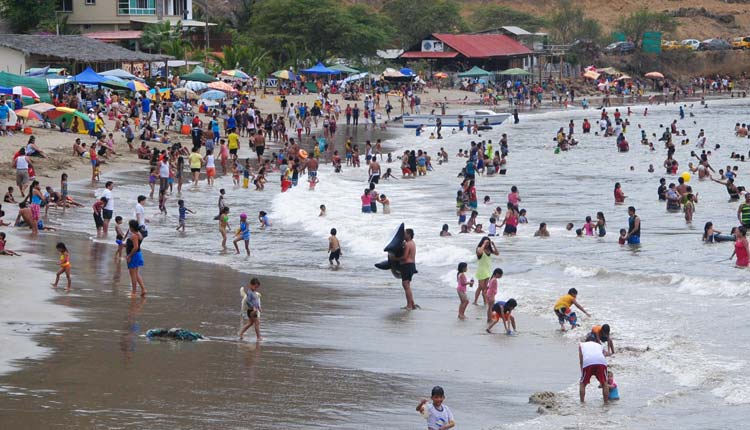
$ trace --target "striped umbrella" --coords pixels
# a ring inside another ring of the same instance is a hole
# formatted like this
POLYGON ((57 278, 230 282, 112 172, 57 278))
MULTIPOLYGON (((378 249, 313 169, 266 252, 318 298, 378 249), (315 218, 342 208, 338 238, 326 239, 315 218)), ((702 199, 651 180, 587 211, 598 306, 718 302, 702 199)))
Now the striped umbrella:
POLYGON ((33 104, 27 105, 24 108, 30 109, 40 114, 50 110, 54 110, 56 108, 54 105, 47 103, 37 103, 33 104))
POLYGON ((15 86, 13 87, 0 87, 0 94, 6 94, 19 95, 23 97, 31 98, 35 100, 39 100, 39 95, 32 89, 27 87, 21 86, 15 86))
POLYGON ((230 85, 224 82, 218 81, 216 82, 212 82, 208 84, 208 87, 215 90, 218 90, 226 92, 236 92, 236 90, 230 85))
POLYGON ((205 83, 197 81, 187 81, 184 86, 186 88, 192 91, 198 92, 204 90, 208 88, 208 85, 205 83))
POLYGON ((229 77, 237 79, 248 79, 251 77, 244 72, 240 70, 235 69, 233 70, 223 70, 220 75, 224 76, 229 77))
POLYGON ((128 88, 135 92, 145 91, 149 91, 149 86, 142 82, 138 81, 131 81, 126 84, 128 88))
POLYGON ((43 121, 43 120, 40 114, 28 108, 23 108, 15 110, 16 115, 19 117, 24 118, 28 120, 32 120, 43 121))
POLYGON ((296 76, 292 71, 288 70, 280 70, 273 73, 272 72, 272 76, 273 76, 280 79, 291 80, 295 80, 296 76))
POLYGON ((444 79, 448 78, 448 74, 444 72, 438 72, 433 74, 433 77, 437 79, 444 79))

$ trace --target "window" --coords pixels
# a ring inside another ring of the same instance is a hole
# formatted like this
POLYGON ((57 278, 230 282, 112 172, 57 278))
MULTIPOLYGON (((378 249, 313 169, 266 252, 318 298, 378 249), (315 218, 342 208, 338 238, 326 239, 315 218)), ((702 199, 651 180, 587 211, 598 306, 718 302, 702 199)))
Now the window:
POLYGON ((86 0, 85 3, 87 5, 96 5, 96 0, 86 0))
POLYGON ((73 12, 73 0, 60 0, 59 2, 59 6, 58 10, 62 12, 73 12))
POLYGON ((118 0, 118 15, 156 15, 156 0, 118 0))

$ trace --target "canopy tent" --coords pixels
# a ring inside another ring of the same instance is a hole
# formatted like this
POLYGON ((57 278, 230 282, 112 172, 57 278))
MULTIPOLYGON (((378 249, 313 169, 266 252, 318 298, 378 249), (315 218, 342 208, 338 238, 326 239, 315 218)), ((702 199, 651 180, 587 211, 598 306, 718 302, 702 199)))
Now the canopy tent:
POLYGON ((7 87, 23 86, 34 90, 39 96, 41 102, 51 102, 51 98, 49 94, 49 88, 46 79, 42 78, 26 77, 0 71, 0 86, 7 87))
POLYGON ((383 80, 393 81, 406 82, 413 80, 413 76, 407 76, 397 70, 390 68, 386 68, 380 77, 383 80))
POLYGON ((82 84, 95 85, 102 84, 106 82, 111 81, 111 79, 100 75, 95 72, 91 67, 87 67, 84 71, 79 74, 74 76, 73 79, 74 81, 82 84))
POLYGON ((351 82, 365 79, 369 76, 369 72, 362 72, 364 73, 360 73, 352 75, 351 75, 343 80, 344 83, 348 83, 351 82))
POLYGON ((206 73, 204 68, 201 66, 196 66, 191 73, 179 77, 182 79, 189 81, 209 82, 213 82, 217 80, 216 78, 206 73))
POLYGON ((319 62, 313 67, 306 69, 300 71, 303 73, 311 74, 326 75, 331 75, 340 74, 342 71, 332 69, 325 66, 319 62))
POLYGON ((410 77, 410 76, 414 76, 415 74, 412 70, 412 69, 404 67, 406 68, 400 68, 399 72, 405 76, 410 77))
POLYGON ((500 75, 513 76, 524 76, 531 75, 532 73, 522 69, 518 68, 511 68, 506 70, 499 72, 500 75))
POLYGON ((135 81, 145 82, 145 80, 136 76, 129 72, 125 70, 121 69, 113 69, 104 72, 100 72, 99 75, 104 76, 111 76, 126 80, 135 81))
POLYGON ((338 64, 330 67, 331 70, 336 70, 343 73, 348 74, 355 74, 360 73, 360 71, 343 64, 338 64))
POLYGON ((462 72, 457 75, 461 78, 467 77, 472 78, 491 76, 493 74, 479 67, 475 66, 469 70, 464 72, 462 72))

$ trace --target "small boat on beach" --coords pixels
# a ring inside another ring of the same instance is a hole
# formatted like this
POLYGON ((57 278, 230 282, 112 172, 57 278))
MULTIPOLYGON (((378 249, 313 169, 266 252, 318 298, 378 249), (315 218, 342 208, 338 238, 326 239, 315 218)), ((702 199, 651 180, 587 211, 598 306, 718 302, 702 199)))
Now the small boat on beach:
POLYGON ((408 128, 416 128, 420 126, 430 127, 436 125, 437 119, 440 119, 443 127, 459 127, 459 121, 463 120, 464 126, 467 126, 475 121, 481 126, 494 126, 502 124, 511 115, 506 113, 498 113, 491 110, 482 110, 478 109, 465 111, 459 114, 437 115, 438 114, 414 115, 404 114, 402 118, 403 127, 408 128))

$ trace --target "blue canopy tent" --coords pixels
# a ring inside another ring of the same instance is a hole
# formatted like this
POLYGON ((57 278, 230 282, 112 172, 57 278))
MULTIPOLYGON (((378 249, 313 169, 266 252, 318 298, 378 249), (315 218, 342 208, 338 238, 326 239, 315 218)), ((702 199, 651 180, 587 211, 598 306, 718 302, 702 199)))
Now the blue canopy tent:
POLYGON ((312 74, 325 75, 333 75, 340 74, 341 71, 328 68, 319 62, 314 66, 308 69, 301 70, 302 73, 312 74))
POLYGON ((413 76, 415 75, 413 71, 409 68, 403 68, 399 70, 399 72, 406 76, 413 76))
POLYGON ((84 71, 77 75, 73 76, 73 81, 83 84, 91 85, 95 85, 102 84, 106 82, 110 81, 110 78, 99 75, 94 70, 89 67, 87 67, 84 71))

